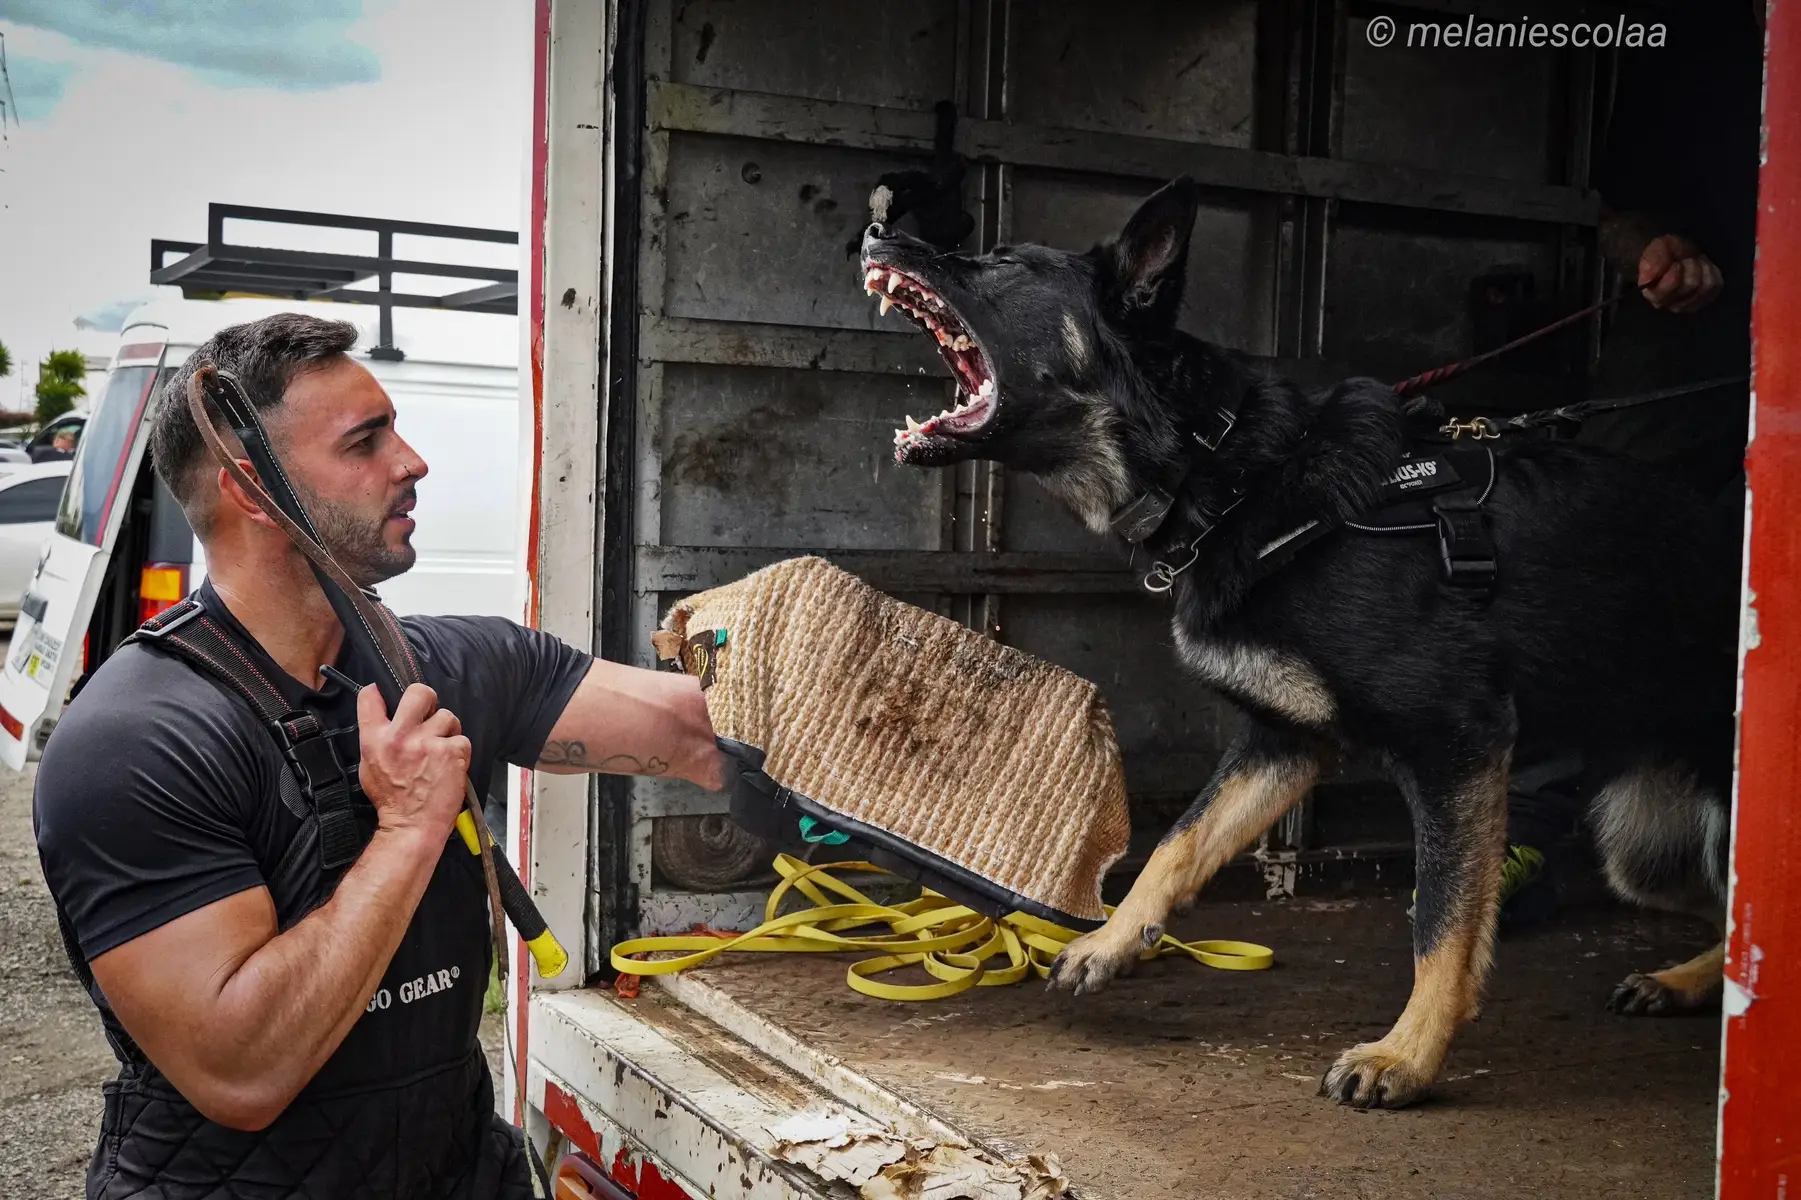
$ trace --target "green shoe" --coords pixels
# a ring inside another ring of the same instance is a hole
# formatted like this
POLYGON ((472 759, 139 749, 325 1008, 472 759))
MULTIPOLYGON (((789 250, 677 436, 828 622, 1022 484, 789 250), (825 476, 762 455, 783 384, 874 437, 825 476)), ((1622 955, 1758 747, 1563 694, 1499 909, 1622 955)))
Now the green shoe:
MULTIPOLYGON (((1523 911, 1513 911, 1524 907, 1510 903, 1544 875, 1546 856, 1536 847, 1520 844, 1509 844, 1503 858, 1500 897, 1501 915, 1503 922, 1512 923, 1520 919, 1541 919, 1549 914, 1549 907, 1542 912, 1536 911, 1543 906, 1535 905, 1533 914, 1529 915, 1523 911)), ((1407 914, 1409 920, 1414 920, 1417 901, 1417 887, 1412 894, 1407 914)))

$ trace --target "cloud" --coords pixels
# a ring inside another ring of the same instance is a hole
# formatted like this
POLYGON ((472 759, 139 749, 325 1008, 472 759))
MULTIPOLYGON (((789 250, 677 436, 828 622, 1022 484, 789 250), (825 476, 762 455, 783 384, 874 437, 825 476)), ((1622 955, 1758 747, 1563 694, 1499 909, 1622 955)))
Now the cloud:
POLYGON ((371 49, 351 40, 347 30, 362 17, 362 0, 0 0, 0 18, 57 33, 81 45, 117 50, 166 61, 221 86, 310 91, 376 81, 380 75, 379 61, 371 49))
MULTIPOLYGON (((16 111, 10 109, 6 114, 9 120, 34 121, 44 119, 61 99, 67 82, 76 70, 73 64, 9 56, 6 62, 7 74, 16 111)), ((0 90, 0 103, 7 100, 5 93, 0 90)))

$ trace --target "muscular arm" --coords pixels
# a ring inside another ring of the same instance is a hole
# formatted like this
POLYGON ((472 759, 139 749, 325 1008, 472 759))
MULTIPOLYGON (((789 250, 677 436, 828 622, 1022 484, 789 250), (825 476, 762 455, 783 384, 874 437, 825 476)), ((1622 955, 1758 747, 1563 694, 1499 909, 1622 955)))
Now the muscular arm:
POLYGON ((446 838, 418 828, 380 829, 328 902, 280 934, 268 889, 255 888, 205 906, 94 958, 90 967, 116 1015, 143 1051, 201 1113, 225 1126, 255 1131, 272 1123, 341 1043, 375 991, 434 872, 446 838))
POLYGON ((272 1123, 335 1051, 372 997, 427 888, 461 804, 472 749, 455 715, 438 707, 433 690, 415 683, 404 693, 391 721, 374 686, 366 687, 358 700, 362 788, 378 812, 377 832, 326 903, 281 934, 267 888, 248 889, 187 913, 93 958, 91 968, 114 1013, 143 1051, 199 1112, 226 1126, 254 1131, 272 1123))
POLYGON ((703 692, 694 678, 667 672, 652 671, 596 659, 553 727, 536 765, 539 770, 567 774, 596 772, 678 777, 718 790, 725 780, 703 692))

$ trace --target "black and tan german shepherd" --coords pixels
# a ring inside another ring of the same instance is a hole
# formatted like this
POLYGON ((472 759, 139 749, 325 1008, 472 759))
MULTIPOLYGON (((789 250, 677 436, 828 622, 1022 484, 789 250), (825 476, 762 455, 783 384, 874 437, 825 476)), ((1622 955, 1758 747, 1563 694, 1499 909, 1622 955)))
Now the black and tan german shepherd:
MULTIPOLYGON (((1630 901, 1721 919, 1725 894, 1737 580, 1734 541, 1707 504, 1642 465, 1558 440, 1500 449, 1484 508, 1499 569, 1491 590, 1454 587, 1442 578, 1437 537, 1364 537, 1342 527, 1370 509, 1404 454, 1409 426, 1389 386, 1357 378, 1312 395, 1175 328, 1199 190, 1183 179, 1150 196, 1115 241, 1079 254, 1028 244, 965 257, 875 224, 862 241, 864 284, 931 334, 960 385, 954 408, 896 433, 896 460, 923 467, 986 458, 1035 475, 1090 527, 1105 533, 1117 511, 1162 488, 1175 504, 1146 546, 1172 575, 1174 645, 1188 667, 1242 709, 1243 725, 1205 789, 1160 845, 1107 926, 1074 941, 1056 961, 1052 986, 1093 993, 1130 968, 1176 909, 1310 789, 1329 755, 1351 746, 1379 755, 1407 800, 1416 830, 1417 908, 1412 997, 1383 1039, 1350 1048, 1323 1075, 1321 1093, 1359 1107, 1407 1105, 1436 1078, 1456 1028, 1476 1015, 1493 952, 1511 760, 1580 751, 1596 779, 1590 820, 1609 883, 1630 901), (1260 553, 1309 521, 1334 530, 1270 574, 1260 553), (1220 409, 1237 416, 1221 438, 1220 409)), ((1608 1001, 1620 1013, 1668 1013, 1711 1005, 1720 993, 1721 949, 1672 968, 1626 978, 1608 1001)))

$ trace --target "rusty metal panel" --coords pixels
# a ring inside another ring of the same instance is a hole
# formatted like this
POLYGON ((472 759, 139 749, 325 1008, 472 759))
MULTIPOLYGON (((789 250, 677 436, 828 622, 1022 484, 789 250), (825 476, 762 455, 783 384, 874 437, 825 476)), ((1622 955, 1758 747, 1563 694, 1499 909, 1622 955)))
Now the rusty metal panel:
POLYGON ((1521 227, 1489 222, 1444 222, 1431 229, 1345 204, 1335 227, 1327 267, 1323 357, 1351 362, 1361 374, 1404 375, 1468 355, 1474 346, 1469 291, 1476 277, 1503 269, 1523 269, 1533 273, 1540 298, 1557 295, 1558 249, 1554 238, 1529 236, 1521 227))
POLYGON ((1002 637, 1009 644, 1051 660, 1096 683, 1106 695, 1129 778, 1162 777, 1158 790, 1198 791, 1230 734, 1233 710, 1183 669, 1173 649, 1168 601, 1140 594, 1124 596, 1008 596, 1003 610, 1002 637), (1192 768, 1192 778, 1172 778, 1152 766, 1157 760, 1178 755, 1192 768))
MULTIPOLYGON (((878 175, 908 165, 906 160, 856 151, 677 132, 669 135, 665 313, 671 317, 860 329, 879 329, 876 307, 859 286, 853 248, 868 222, 868 194, 878 175)), ((886 327, 900 327, 896 317, 886 327)))
POLYGON ((943 380, 738 367, 672 364, 664 369, 662 535, 664 545, 936 549, 941 535, 943 488, 937 476, 893 463, 890 432, 908 413, 930 415, 948 402, 948 384, 943 380))
POLYGON ((672 28, 672 77, 675 82, 889 107, 924 109, 955 94, 957 0, 931 0, 899 5, 846 5, 840 0, 688 0, 676 5, 672 28))
POLYGON ((1370 45, 1366 33, 1369 17, 1351 17, 1345 43, 1342 120, 1339 151, 1347 159, 1536 183, 1554 183, 1562 156, 1558 125, 1559 52, 1546 50, 1482 50, 1370 45))
POLYGON ((1015 36, 1009 59, 1008 117, 1011 121, 1192 141, 1246 148, 1251 147, 1257 13, 1255 0, 1224 0, 1202 4, 1178 0, 1132 0, 1077 4, 1056 0, 1033 0, 1012 5, 1015 36))
MULTIPOLYGON (((1182 326, 1190 332, 1215 343, 1252 352, 1264 352, 1270 321, 1265 298, 1271 263, 1259 252, 1253 199, 1240 193, 1213 191, 1200 209, 1191 243, 1182 326)), ((1082 250, 1118 234, 1137 206, 1161 181, 1018 170, 1012 188, 1012 239, 1082 250)))
POLYGON ((1002 509, 1001 544, 1012 551, 1082 551, 1113 555, 1123 562, 1125 554, 1118 540, 1108 535, 1096 534, 1080 523, 1057 498, 1033 477, 1021 472, 1010 472, 1006 480, 1006 498, 1002 509))
MULTIPOLYGON (((1361 373, 1404 374, 1468 352, 1470 281, 1497 268, 1525 267, 1555 296, 1562 226, 1593 223, 1595 199, 1556 178, 1567 73, 1543 63, 1373 54, 1334 0, 1243 0, 932 1, 887 9, 817 0, 653 0, 646 42, 643 205, 630 514, 633 654, 648 662, 645 638, 670 597, 793 551, 822 550, 897 592, 1091 677, 1109 693, 1135 793, 1162 796, 1199 786, 1223 743, 1230 709, 1183 674, 1171 651, 1167 607, 1132 591, 1122 546, 1081 528, 1034 479, 982 466, 926 473, 892 465, 889 428, 941 407, 947 385, 925 342, 882 320, 858 286, 853 261, 870 187, 883 172, 922 165, 931 145, 934 101, 958 102, 957 149, 972 159, 965 185, 980 248, 1011 239, 1082 249, 1116 234, 1140 200, 1165 178, 1191 172, 1211 188, 1193 237, 1183 328, 1249 354, 1322 353, 1361 373), (1283 132, 1296 116, 1280 102, 1306 58, 1278 7, 1321 35, 1317 73, 1331 127, 1304 148, 1283 132), (1277 309, 1302 276, 1280 254, 1303 220, 1314 239, 1302 296, 1314 335, 1277 343, 1277 309)), ((723 798, 632 784, 628 863, 641 916, 733 899, 674 892, 650 870, 650 827, 664 815, 721 811, 723 798)))

